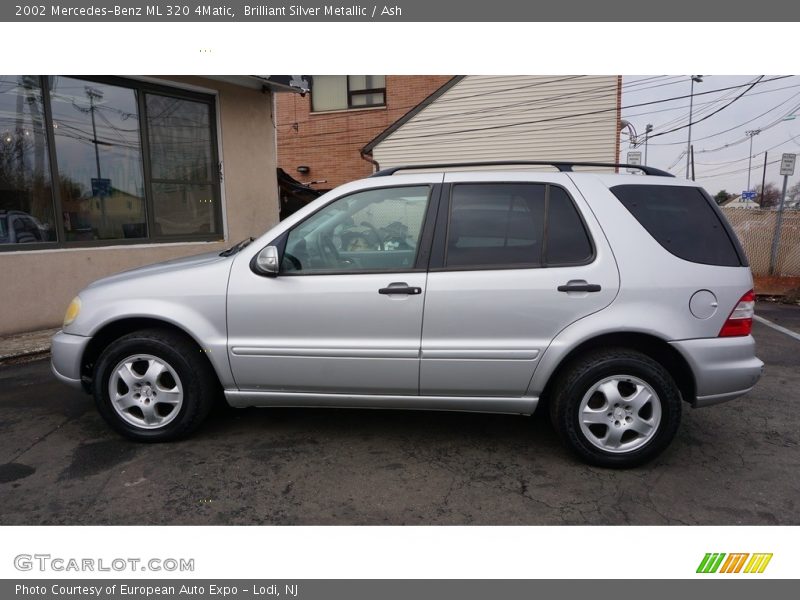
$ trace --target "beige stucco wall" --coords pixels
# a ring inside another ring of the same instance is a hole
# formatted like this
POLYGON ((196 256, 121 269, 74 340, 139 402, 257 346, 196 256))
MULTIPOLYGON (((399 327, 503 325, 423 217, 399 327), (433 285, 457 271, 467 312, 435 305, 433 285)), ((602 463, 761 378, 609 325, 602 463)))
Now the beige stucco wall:
POLYGON ((278 222, 279 207, 277 194, 275 136, 271 115, 271 94, 197 77, 169 77, 170 81, 218 91, 219 133, 224 170, 223 197, 226 224, 226 241, 217 243, 149 244, 80 249, 4 252, 0 254, 0 272, 4 275, 0 288, 0 335, 58 326, 70 299, 91 281, 116 272, 168 259, 222 249, 231 243, 249 236, 258 236, 278 222))

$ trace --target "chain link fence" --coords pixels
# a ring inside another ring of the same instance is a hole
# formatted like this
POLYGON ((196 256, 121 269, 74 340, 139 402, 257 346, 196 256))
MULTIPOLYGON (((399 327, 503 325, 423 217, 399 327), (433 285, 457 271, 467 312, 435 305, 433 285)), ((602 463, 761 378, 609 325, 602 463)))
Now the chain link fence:
POLYGON ((723 207, 722 210, 738 237, 749 260, 753 274, 761 276, 773 275, 778 276, 800 276, 800 210, 784 208, 780 230, 777 234, 779 239, 772 272, 771 267, 773 241, 776 235, 776 223, 778 219, 778 211, 774 209, 740 208, 723 207))

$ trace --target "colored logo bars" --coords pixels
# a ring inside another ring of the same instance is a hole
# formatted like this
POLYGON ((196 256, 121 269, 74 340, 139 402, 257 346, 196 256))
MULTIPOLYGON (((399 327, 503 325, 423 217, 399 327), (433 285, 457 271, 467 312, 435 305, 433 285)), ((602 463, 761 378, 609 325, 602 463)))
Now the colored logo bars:
POLYGON ((772 553, 733 553, 729 554, 721 553, 706 553, 696 570, 697 573, 763 573, 770 561, 773 555, 772 553))

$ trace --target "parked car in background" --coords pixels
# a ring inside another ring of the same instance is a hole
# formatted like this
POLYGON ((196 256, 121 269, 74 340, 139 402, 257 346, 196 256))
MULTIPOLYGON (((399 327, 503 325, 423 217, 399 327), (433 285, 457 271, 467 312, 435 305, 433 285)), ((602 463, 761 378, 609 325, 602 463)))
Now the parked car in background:
POLYGON ((638 167, 646 176, 608 172, 609 165, 585 165, 600 172, 572 170, 581 163, 550 163, 557 171, 509 170, 493 162, 462 166, 471 170, 450 171, 443 165, 390 169, 335 189, 301 209, 255 241, 244 241, 227 251, 153 265, 99 280, 81 292, 68 307, 63 330, 53 338, 52 367, 59 379, 92 393, 100 413, 119 433, 141 441, 166 441, 188 434, 202 422, 220 391, 232 406, 295 406, 454 410, 529 415, 544 405, 566 446, 589 464, 627 468, 654 458, 667 447, 677 431, 684 403, 700 408, 740 397, 755 385, 763 370, 751 334, 754 300, 751 273, 739 243, 716 204, 702 188, 649 167, 638 167))
POLYGON ((49 229, 43 225, 34 217, 26 212, 15 210, 0 210, 0 244, 13 244, 32 243, 50 241, 49 229))

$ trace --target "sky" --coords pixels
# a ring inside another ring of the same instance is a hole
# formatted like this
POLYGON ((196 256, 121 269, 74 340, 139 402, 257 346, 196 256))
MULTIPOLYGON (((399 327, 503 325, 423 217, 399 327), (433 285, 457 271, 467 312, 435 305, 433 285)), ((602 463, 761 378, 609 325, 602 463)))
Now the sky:
MULTIPOLYGON (((696 180, 713 195, 722 190, 738 194, 747 189, 750 146, 746 131, 761 130, 753 139, 750 190, 761 184, 764 161, 764 150, 768 151, 766 181, 781 187, 783 178, 779 174, 779 161, 782 153, 800 153, 800 75, 767 82, 782 75, 764 75, 762 81, 748 90, 749 85, 732 89, 723 89, 754 83, 759 75, 729 76, 702 75, 702 82, 694 84, 691 136, 694 148, 696 180), (742 93, 747 92, 728 107, 724 107, 742 93)), ((689 96, 691 92, 690 75, 652 76, 623 76, 622 119, 630 122, 637 132, 636 141, 643 142, 647 124, 654 125, 647 147, 647 165, 667 170, 680 177, 686 177, 686 155, 688 128, 684 127, 689 121, 689 96), (678 96, 688 97, 666 102, 661 101, 678 96), (650 102, 658 103, 642 106, 634 106, 650 102), (677 127, 683 127, 676 131, 665 133, 677 127)), ((645 152, 643 143, 632 149, 628 130, 623 130, 620 161, 625 162, 628 150, 645 152)), ((800 180, 800 164, 789 179, 789 187, 800 180)))

